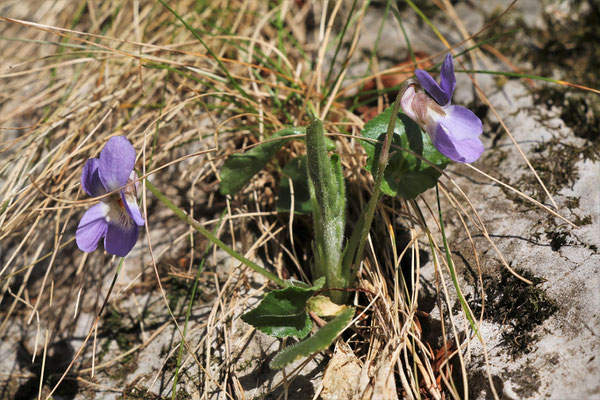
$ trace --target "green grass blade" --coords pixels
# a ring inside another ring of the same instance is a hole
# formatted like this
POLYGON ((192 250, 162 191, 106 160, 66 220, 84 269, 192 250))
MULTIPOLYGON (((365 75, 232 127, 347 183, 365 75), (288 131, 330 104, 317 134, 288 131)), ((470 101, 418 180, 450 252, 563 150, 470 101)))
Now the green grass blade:
MULTIPOLYGON (((172 400, 175 400, 177 393, 176 389, 180 370, 185 338, 187 331, 189 319, 192 311, 192 307, 194 302, 200 276, 203 270, 204 264, 209 253, 212 249, 212 246, 207 246, 200 264, 197 271, 191 293, 185 319, 176 367, 175 372, 172 391, 172 400)), ((225 216, 225 209, 221 215, 218 223, 212 233, 216 235, 216 234, 223 221, 223 217, 225 216)))
POLYGON ((519 78, 537 80, 549 82, 557 84, 564 84, 564 81, 541 76, 511 72, 498 71, 480 70, 456 70, 456 72, 478 74, 489 74, 494 75, 505 76, 515 78, 519 78))
POLYGON ((403 25, 401 17, 397 8, 398 7, 392 7, 392 11, 403 33, 404 38, 407 45, 407 48, 412 59, 416 66, 416 58, 411 44, 409 38, 403 25))
MULTIPOLYGON (((337 57, 342 46, 344 37, 348 27, 353 19, 354 18, 347 18, 347 20, 343 27, 342 31, 339 36, 339 39, 335 50, 334 55, 329 68, 328 73, 325 80, 326 87, 334 87, 335 83, 330 84, 330 80, 332 72, 334 67, 337 63, 337 57)), ((357 2, 357 0, 354 0, 350 11, 348 15, 353 15, 357 2)), ((339 74, 338 76, 335 81, 339 78, 339 74)), ((326 100, 326 97, 323 99, 326 100)))
POLYGON ((434 32, 443 43, 449 47, 451 47, 449 45, 441 33, 436 27, 429 19, 412 0, 405 0, 408 4, 434 32))
POLYGON ((187 23, 183 18, 170 7, 166 4, 164 0, 159 0, 159 2, 173 14, 194 36, 203 46, 208 52, 215 60, 218 64, 221 69, 225 74, 232 85, 239 91, 241 95, 249 99, 252 99, 233 77, 230 74, 228 70, 225 66, 217 56, 212 50, 204 41, 196 31, 191 27, 187 23))
POLYGON ((436 185, 436 192, 438 209, 440 226, 442 235, 446 257, 452 280, 454 286, 462 309, 471 327, 479 339, 483 340, 479 332, 471 311, 460 288, 450 251, 445 233, 443 219, 440 202, 439 189, 438 185, 436 185))

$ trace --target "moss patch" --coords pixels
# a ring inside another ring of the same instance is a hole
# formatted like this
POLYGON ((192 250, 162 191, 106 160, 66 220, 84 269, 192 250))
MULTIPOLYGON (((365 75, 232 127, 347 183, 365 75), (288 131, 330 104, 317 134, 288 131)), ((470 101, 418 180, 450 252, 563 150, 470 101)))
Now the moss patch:
MULTIPOLYGON (((528 155, 529 160, 537 172, 551 194, 556 194, 564 187, 571 187, 576 182, 579 175, 579 170, 577 164, 579 161, 588 159, 594 161, 600 160, 600 142, 593 144, 581 146, 576 146, 565 143, 563 139, 556 137, 548 141, 535 146, 528 155)), ((531 173, 521 175, 517 181, 510 184, 527 194, 539 200, 545 198, 545 194, 538 181, 531 173)), ((524 201, 521 198, 507 189, 503 189, 509 198, 520 203, 524 201)))
MULTIPOLYGON (((120 351, 125 352, 129 350, 139 342, 141 332, 138 324, 136 324, 134 320, 131 324, 127 324, 128 320, 124 314, 114 307, 109 307, 100 326, 99 332, 99 336, 104 338, 98 357, 100 362, 108 354, 110 345, 114 341, 117 345, 120 351)), ((137 368, 136 359, 138 354, 134 352, 126 356, 113 366, 108 369, 111 377, 119 381, 123 381, 137 368)))
POLYGON ((576 136, 598 143, 600 140, 600 112, 600 98, 595 94, 591 95, 586 92, 574 91, 571 87, 553 86, 547 86, 539 89, 535 90, 534 98, 536 105, 544 105, 549 110, 555 107, 559 108, 559 116, 563 121, 567 127, 571 128, 576 136))
MULTIPOLYGON (((510 354, 514 357, 531 352, 533 343, 537 340, 537 336, 534 332, 536 328, 557 311, 558 308, 555 301, 548 297, 546 293, 540 286, 543 280, 524 270, 516 270, 519 274, 533 282, 533 285, 529 285, 516 278, 507 269, 502 269, 500 278, 487 275, 483 275, 483 281, 485 296, 485 311, 484 318, 502 325, 505 329, 502 335, 502 342, 509 350, 510 354)), ((477 316, 481 312, 482 304, 481 299, 469 300, 470 306, 477 316)))
POLYGON ((526 366, 515 371, 510 372, 507 374, 510 380, 514 384, 513 391, 521 398, 535 398, 535 395, 538 391, 541 385, 541 379, 538 371, 534 367, 526 366))
MULTIPOLYGON (((600 161, 600 141, 592 142, 582 146, 576 146, 566 143, 560 138, 555 138, 534 147, 528 156, 531 163, 551 194, 556 195, 563 187, 573 187, 579 176, 578 162, 588 159, 594 161, 600 161)), ((552 250, 557 251, 563 246, 573 244, 581 244, 577 238, 571 234, 571 230, 563 224, 559 225, 554 217, 548 215, 544 218, 539 218, 532 237, 539 242, 543 233, 548 240, 552 250)), ((528 172, 515 179, 511 179, 507 176, 501 176, 502 180, 517 188, 524 193, 543 203, 546 195, 538 181, 532 173, 528 172)), ((580 197, 566 196, 564 205, 571 213, 570 220, 579 226, 592 224, 592 217, 588 215, 580 215, 576 211, 579 207, 580 197)), ((533 211, 539 209, 536 205, 518 195, 505 187, 500 187, 506 197, 519 206, 521 210, 533 211)))

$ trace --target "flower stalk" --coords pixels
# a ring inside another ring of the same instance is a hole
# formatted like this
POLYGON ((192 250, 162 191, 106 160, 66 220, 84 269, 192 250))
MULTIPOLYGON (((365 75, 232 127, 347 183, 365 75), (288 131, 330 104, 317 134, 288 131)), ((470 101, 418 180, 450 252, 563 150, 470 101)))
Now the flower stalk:
POLYGON ((354 234, 350 241, 347 249, 350 258, 353 253, 355 255, 351 268, 350 284, 355 280, 362 258, 367 237, 369 233, 378 201, 381 196, 381 184, 383 180, 385 169, 389 161, 389 152, 391 145, 402 95, 407 85, 406 83, 401 86, 392 108, 392 114, 390 118, 386 135, 382 144, 382 149, 377 162, 377 170, 375 180, 374 191, 361 218, 363 223, 359 223, 359 229, 355 230, 356 234, 361 236, 355 253, 353 251, 353 241, 355 244, 354 234))
POLYGON ((244 257, 223 242, 215 235, 204 227, 197 221, 191 217, 183 210, 176 205, 162 193, 151 183, 146 178, 145 183, 146 187, 150 192, 179 218, 191 226, 213 243, 219 247, 232 257, 246 265, 258 273, 282 287, 288 287, 289 283, 248 259, 244 257))

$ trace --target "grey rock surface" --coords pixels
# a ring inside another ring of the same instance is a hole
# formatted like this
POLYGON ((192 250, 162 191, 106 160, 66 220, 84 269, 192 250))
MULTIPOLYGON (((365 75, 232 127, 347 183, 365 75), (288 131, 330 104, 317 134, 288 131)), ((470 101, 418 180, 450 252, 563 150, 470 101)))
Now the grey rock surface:
MULTIPOLYGON (((493 243, 472 222, 468 223, 489 298, 480 331, 486 345, 488 361, 483 360, 484 348, 473 338, 466 353, 470 398, 483 399, 493 398, 486 375, 488 370, 501 399, 600 399, 600 160, 598 142, 578 137, 578 131, 565 121, 563 104, 541 105, 527 80, 504 80, 486 74, 475 78, 526 156, 535 165, 558 207, 554 207, 491 110, 485 115, 485 154, 474 167, 532 197, 579 227, 574 226, 471 168, 453 164, 445 172, 466 193, 475 210, 470 210, 464 198, 460 202, 474 222, 478 213, 493 243), (528 287, 506 272, 499 253, 513 269, 535 281, 528 287)), ((239 279, 240 266, 218 250, 207 264, 200 304, 193 311, 188 329, 188 344, 202 360, 197 362, 185 353, 180 390, 194 399, 201 396, 198 382, 209 382, 203 389, 209 399, 224 399, 221 382, 233 382, 237 398, 279 398, 285 373, 268 369, 268 363, 281 346, 281 342, 256 331, 241 321, 239 316, 262 298, 264 281, 257 277, 239 279), (222 299, 223 285, 227 285, 235 295, 222 299)), ((135 289, 138 283, 154 282, 154 272, 145 240, 140 240, 126 262, 96 345, 96 399, 114 399, 133 391, 167 395, 171 391, 180 334, 172 325, 159 290, 135 289), (125 352, 134 345, 141 346, 131 358, 125 352)), ((116 266, 101 254, 89 255, 88 272, 95 286, 85 286, 80 299, 47 320, 28 324, 26 314, 12 318, 0 345, 1 373, 19 375, 18 384, 35 395, 46 328, 77 317, 66 338, 56 338, 48 351, 51 367, 62 372, 87 335, 112 278, 116 266), (81 304, 79 312, 75 313, 75 304, 81 304)), ((480 303, 475 252, 456 212, 444 201, 444 214, 460 284, 475 312, 480 303)), ((154 214, 150 236, 154 253, 164 267, 177 262, 190 232, 186 229, 157 229, 171 214, 154 214)), ((312 399, 320 390, 328 356, 320 355, 304 366, 301 375, 285 384, 288 399, 312 399)), ((545 28, 543 14, 565 19, 570 2, 530 1, 519 1, 511 18, 521 18, 528 27, 545 28)), ((480 30, 493 13, 502 11, 511 1, 488 0, 456 3, 456 11, 470 33, 480 30)), ((382 69, 399 62, 408 54, 400 28, 390 14, 379 49, 382 69)), ((432 54, 446 49, 435 34, 413 14, 407 12, 404 22, 412 47, 432 54)), ((368 55, 371 51, 382 15, 382 8, 368 11, 358 49, 368 55)), ((463 105, 480 105, 468 75, 460 73, 453 102, 463 105)), ((431 19, 452 44, 463 40, 452 20, 435 13, 431 19)), ((421 269, 426 298, 420 305, 432 303, 435 271, 431 262, 421 269)), ((184 292, 179 292, 173 279, 166 299, 175 309, 184 292)), ((74 383, 65 390, 79 389, 76 399, 90 398, 84 384, 74 383)), ((85 352, 77 366, 88 370, 92 363, 91 352, 85 352)), ((350 71, 357 76, 367 71, 363 58, 350 71)), ((83 256, 78 252, 67 272, 72 274, 83 256)), ((468 325, 456 311, 459 328, 468 333, 468 325)), ((490 61, 481 68, 498 69, 506 66, 490 61)), ((0 259, 15 250, 2 244, 0 259)), ((439 323, 439 312, 433 307, 426 310, 439 323)), ((300 361, 285 369, 288 374, 304 361, 300 361)), ((558 69, 553 73, 559 79, 567 72, 558 69)), ((177 324, 182 328, 183 314, 176 315, 177 324)), ((56 296, 77 296, 72 293, 56 292, 56 296)), ((539 81, 536 86, 557 87, 539 81)), ((452 183, 446 178, 442 182, 452 189, 452 183)), ((433 204, 433 192, 425 196, 433 204)), ((430 341, 440 340, 434 331, 430 341)), ((366 372, 357 380, 369 380, 366 372)), ((521 65, 535 70, 536 64, 521 65)), ((378 390, 395 388, 393 383, 378 390)), ((174 165, 168 172, 179 173, 174 165)), ((349 382, 358 378, 349 373, 349 382)), ((70 394, 58 393, 56 399, 70 394)), ((60 24, 51 18, 47 23, 60 24)))
MULTIPOLYGON (((513 300, 512 308, 525 310, 518 320, 498 305, 510 302, 502 296, 517 296, 522 285, 506 271, 498 253, 472 222, 468 224, 489 293, 494 293, 499 297, 490 300, 481 328, 489 359, 488 366, 499 396, 504 399, 585 399, 600 398, 600 165, 599 142, 582 139, 576 128, 570 127, 560 103, 549 108, 540 101, 527 80, 507 81, 478 73, 474 77, 523 152, 538 171, 558 207, 554 207, 515 146, 490 109, 486 113, 484 129, 486 153, 472 166, 522 192, 579 226, 575 227, 469 167, 453 164, 445 170, 466 194, 483 222, 492 241, 511 268, 537 278, 534 285, 524 290, 539 301, 538 312, 526 296, 513 300)), ((510 26, 515 20, 531 29, 547 29, 549 21, 568 21, 577 19, 575 12, 586 13, 590 8, 567 1, 519 1, 501 23, 510 26)), ((451 246, 461 285, 468 296, 472 308, 478 305, 477 297, 476 266, 473 248, 454 210, 446 202, 445 217, 451 246)), ((492 16, 501 13, 512 2, 492 0, 473 3, 457 3, 454 9, 470 34, 478 32, 492 16)), ((493 398, 488 382, 482 346, 473 338, 467 353, 470 396, 477 399, 493 398)), ((403 23, 413 48, 431 54, 447 50, 434 33, 415 15, 403 13, 403 23)), ((390 15, 380 45, 384 68, 397 63, 408 53, 402 33, 390 15)), ((453 103, 466 106, 483 102, 476 97, 471 79, 465 74, 458 74, 453 103)), ((358 46, 366 53, 374 46, 382 12, 365 16, 366 28, 358 46)), ((452 20, 433 8, 432 22, 452 44, 463 40, 452 20)), ((425 287, 435 287, 435 270, 430 262, 421 271, 425 287)), ((541 46, 534 38, 519 33, 514 37, 523 48, 541 46)), ((506 66, 491 60, 488 54, 479 69, 502 70, 506 66)), ((466 200, 457 195, 460 203, 472 218, 476 218, 466 200)), ((552 76, 562 80, 572 71, 556 69, 552 76)), ((518 65, 535 71, 540 65, 524 62, 518 65)), ((542 86, 562 89, 559 85, 535 82, 537 90, 542 86)), ((581 95, 593 103, 595 94, 581 91, 581 95)), ((435 320, 440 318, 437 309, 427 309, 435 320)), ((459 317, 459 326, 468 331, 468 323, 459 317)), ((435 205, 435 194, 427 193, 426 198, 435 205)), ((447 186, 458 192, 448 180, 442 180, 447 186)), ((569 96, 578 89, 569 89, 565 96, 569 96)), ((356 73, 365 73, 358 64, 356 73)), ((430 297, 422 303, 434 303, 430 297)))
MULTIPOLYGON (((511 399, 536 398, 575 399, 600 397, 600 360, 597 356, 600 351, 599 331, 600 321, 600 257, 598 250, 600 243, 600 162, 582 159, 574 163, 572 186, 562 188, 553 194, 559 213, 572 221, 586 221, 577 229, 539 208, 527 206, 515 197, 509 198, 499 186, 465 168, 454 168, 450 175, 461 185, 476 208, 501 253, 513 268, 528 272, 544 281, 538 285, 557 306, 556 312, 534 329, 535 339, 523 353, 511 355, 510 344, 503 341, 501 333, 510 328, 503 324, 484 321, 482 331, 488 347, 490 368, 493 375, 500 378, 503 397, 511 399), (569 206, 571 199, 578 199, 576 207, 569 206)), ((555 113, 539 111, 522 83, 512 82, 490 97, 490 101, 497 109, 526 155, 536 158, 535 148, 553 141, 583 149, 588 143, 563 127, 555 113)), ((503 137, 476 166, 487 173, 519 188, 519 182, 532 181, 532 174, 508 137, 503 137), (501 163, 497 162, 494 152, 504 152, 501 163)), ((484 273, 500 279, 499 271, 503 268, 487 240, 474 232, 476 247, 482 258, 481 267, 484 273)), ((456 228, 452 237, 454 249, 462 255, 472 254, 466 235, 456 228)), ((482 361, 479 357, 474 357, 472 366, 482 361)), ((483 398, 490 393, 484 389, 479 398, 483 398)), ((547 205, 549 199, 538 198, 547 205)), ((518 280, 510 280, 511 284, 516 285, 518 280)), ((472 257, 464 256, 472 262, 472 257)))
MULTIPOLYGON (((507 399, 587 399, 600 398, 600 252, 600 165, 597 142, 579 138, 577 130, 568 126, 559 107, 548 108, 539 102, 526 81, 510 81, 502 85, 490 77, 478 76, 477 81, 524 153, 540 173, 558 207, 554 208, 511 140, 497 124, 497 120, 489 110, 484 130, 489 138, 484 140, 487 150, 475 167, 534 198, 579 226, 573 226, 467 167, 453 165, 446 171, 465 192, 480 216, 493 242, 512 268, 538 278, 535 286, 549 308, 556 307, 553 313, 532 326, 523 323, 539 318, 534 309, 527 308, 529 315, 520 320, 505 316, 504 321, 493 320, 489 314, 507 312, 494 307, 493 301, 482 324, 481 332, 487 346, 490 370, 500 397, 507 399), (529 329, 531 341, 518 352, 508 338, 521 341, 525 336, 518 334, 529 329)), ((451 227, 450 240, 464 287, 474 289, 473 272, 476 266, 470 242, 453 210, 447 209, 446 214, 451 227)), ((504 295, 514 294, 519 280, 501 278, 504 266, 488 241, 473 225, 469 224, 484 276, 497 284, 509 286, 504 295)), ((474 338, 468 364, 472 396, 479 399, 492 398, 485 372, 481 347, 474 338)), ((562 5, 536 2, 519 2, 517 13, 531 26, 543 26, 542 11, 557 13, 562 5)), ((472 86, 467 76, 463 75, 458 79, 455 103, 468 104, 474 100, 472 86)), ((456 9, 462 15, 482 13, 489 8, 482 2, 475 10, 456 9)), ((425 280, 433 281, 433 267, 423 270, 425 280)), ((469 27, 471 33, 479 29, 475 17, 467 20, 475 24, 469 27)), ((558 76, 564 76, 568 71, 556 71, 558 76)), ((527 302, 515 306, 527 307, 527 302)), ((587 93, 592 102, 594 94, 587 93)), ((461 199, 463 207, 469 206, 461 199)))

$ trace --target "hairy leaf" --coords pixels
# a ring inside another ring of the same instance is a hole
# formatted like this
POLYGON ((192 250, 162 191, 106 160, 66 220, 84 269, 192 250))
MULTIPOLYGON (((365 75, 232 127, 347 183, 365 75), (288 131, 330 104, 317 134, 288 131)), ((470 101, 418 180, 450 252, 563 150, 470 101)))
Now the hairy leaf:
MULTIPOLYGON (((313 214, 314 240, 313 246, 314 256, 313 272, 317 276, 327 276, 327 288, 347 288, 348 277, 343 275, 341 269, 343 236, 346 222, 345 217, 346 200, 345 195, 345 184, 340 160, 336 154, 329 157, 323 130, 323 124, 320 120, 316 119, 307 127, 306 138, 309 184, 313 214)), ((336 291, 329 293, 332 299, 341 304, 345 299, 345 292, 336 291)))
POLYGON ((286 128, 277 132, 269 138, 270 141, 260 144, 243 153, 234 153, 226 160, 221 171, 220 193, 225 195, 237 193, 274 157, 277 152, 289 139, 271 140, 290 135, 303 134, 306 128, 286 128))
MULTIPOLYGON (((391 150, 392 155, 384 173, 384 179, 382 183, 382 191, 386 194, 392 196, 399 195, 406 199, 412 199, 435 185, 441 174, 431 164, 435 165, 440 169, 444 169, 449 161, 446 157, 437 151, 427 133, 423 132, 417 124, 407 116, 400 112, 396 121, 391 150), (428 161, 423 160, 405 149, 410 150, 428 161)), ((362 130, 362 137, 379 140, 379 143, 365 141, 361 142, 368 156, 366 168, 374 177, 377 172, 377 162, 381 149, 381 144, 385 137, 392 112, 391 106, 382 113, 368 122, 362 130)))
POLYGON ((324 285, 325 279, 318 279, 313 287, 297 282, 292 282, 294 285, 280 290, 275 290, 267 294, 256 308, 245 314, 241 317, 243 321, 253 326, 257 329, 266 334, 276 337, 282 338, 292 336, 299 338, 304 338, 309 334, 312 328, 312 322, 306 311, 306 304, 308 299, 318 290, 324 285))
POLYGON ((273 369, 279 369, 301 358, 323 350, 329 347, 338 336, 346 327, 353 317, 355 310, 353 307, 346 306, 346 310, 343 311, 313 335, 303 341, 286 348, 276 355, 269 365, 273 369))

